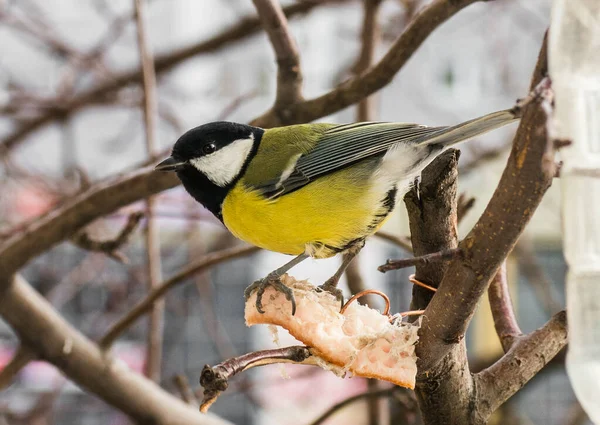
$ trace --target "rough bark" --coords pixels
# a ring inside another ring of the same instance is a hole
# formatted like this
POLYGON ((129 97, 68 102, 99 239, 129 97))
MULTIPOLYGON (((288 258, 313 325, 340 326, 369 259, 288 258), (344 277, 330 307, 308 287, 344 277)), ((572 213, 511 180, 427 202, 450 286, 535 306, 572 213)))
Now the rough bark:
MULTIPOLYGON (((457 184, 459 151, 451 149, 439 157, 423 170, 420 184, 413 187, 404 198, 408 210, 412 244, 415 256, 451 249, 458 245, 457 226, 457 184)), ((436 367, 418 375, 415 389, 424 424, 471 424, 472 402, 475 398, 473 382, 467 361, 465 344, 463 339, 454 346, 436 367)), ((449 262, 423 262, 416 265, 416 279, 437 288, 447 268, 449 262)), ((434 293, 427 289, 414 285, 411 309, 418 310, 426 308, 434 293)), ((419 342, 416 347, 418 358, 424 356, 428 347, 419 342)))
MULTIPOLYGON (((462 341, 471 318, 480 299, 487 289, 491 279, 513 247, 538 206, 554 177, 544 165, 547 157, 546 115, 538 103, 527 106, 515 137, 512 150, 498 186, 479 221, 459 245, 463 254, 451 262, 437 292, 426 309, 420 341, 428 349, 421 353, 419 361, 420 373, 425 374, 439 362, 457 344, 462 341)), ((546 49, 545 41, 533 77, 531 87, 535 87, 547 72, 546 49)))
POLYGON ((224 425, 230 423, 211 415, 204 415, 161 389, 156 385, 137 373, 132 371, 121 361, 103 352, 93 343, 60 317, 53 307, 18 275, 0 300, 0 313, 9 325, 15 329, 23 344, 33 348, 40 358, 53 364, 78 385, 95 394, 111 405, 119 409, 131 417, 136 423, 143 424, 177 425, 183 423, 193 425, 224 425))

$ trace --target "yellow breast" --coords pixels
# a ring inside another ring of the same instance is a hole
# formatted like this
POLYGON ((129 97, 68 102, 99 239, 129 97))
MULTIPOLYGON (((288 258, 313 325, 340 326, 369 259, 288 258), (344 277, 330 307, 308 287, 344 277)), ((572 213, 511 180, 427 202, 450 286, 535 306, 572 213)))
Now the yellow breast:
MULTIPOLYGON (((385 191, 373 190, 368 179, 360 178, 351 170, 344 170, 333 174, 324 179, 319 179, 300 189, 273 200, 267 200, 257 192, 247 187, 241 179, 225 198, 222 209, 224 223, 235 236, 252 244, 268 250, 295 255, 303 253, 307 248, 320 246, 341 248, 352 240, 367 236, 375 231, 374 222, 383 218, 375 216, 382 211, 381 201, 385 196, 385 191)), ((335 255, 336 250, 324 249, 312 254, 318 258, 322 258, 335 255)))

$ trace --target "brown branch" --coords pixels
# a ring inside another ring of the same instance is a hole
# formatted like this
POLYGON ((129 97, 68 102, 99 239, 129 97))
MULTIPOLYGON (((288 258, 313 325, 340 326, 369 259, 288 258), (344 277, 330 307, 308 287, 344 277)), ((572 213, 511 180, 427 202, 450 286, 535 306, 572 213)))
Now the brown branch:
POLYGON ((71 241, 80 248, 88 251, 97 252, 102 252, 117 261, 127 264, 128 260, 119 250, 123 245, 127 244, 139 223, 144 216, 144 212, 134 212, 128 216, 127 222, 115 238, 104 240, 95 240, 85 231, 81 231, 71 238, 71 241))
POLYGON ((587 414, 578 400, 573 400, 571 407, 567 409, 567 413, 564 420, 560 422, 566 425, 584 425, 590 423, 590 420, 587 414))
POLYGON ((259 248, 251 246, 242 246, 222 250, 208 254, 196 262, 187 266, 186 268, 162 283, 154 289, 141 301, 128 312, 124 317, 114 324, 102 338, 99 343, 103 349, 108 349, 117 338, 143 315, 150 310, 152 306, 157 300, 161 298, 171 289, 193 275, 223 262, 259 251, 259 248))
POLYGON ((500 145, 493 148, 487 148, 485 149, 474 146, 470 148, 471 158, 461 164, 459 171, 463 176, 475 171, 482 167, 487 162, 495 161, 509 152, 511 144, 508 140, 500 145))
MULTIPOLYGON (((485 211, 473 229, 459 245, 464 254, 452 261, 436 295, 429 304, 424 315, 420 337, 421 352, 419 358, 420 374, 425 374, 433 367, 459 342, 463 340, 468 325, 480 298, 487 289, 490 281, 510 251, 539 204, 553 177, 543 165, 543 159, 546 154, 546 114, 535 102, 526 108, 516 135, 512 151, 498 186, 485 211)), ((546 73, 546 42, 544 41, 531 85, 532 90, 546 73)))
POLYGON ((197 425, 224 425, 230 423, 211 415, 200 415, 197 411, 161 389, 153 383, 128 368, 123 362, 103 353, 98 347, 63 319, 50 304, 35 291, 18 275, 9 286, 0 300, 0 313, 5 321, 13 328, 25 346, 35 347, 36 354, 42 359, 54 365, 79 386, 95 394, 110 405, 124 412, 136 423, 152 423, 164 425, 174 425, 183 423, 197 425))
MULTIPOLYGON (((150 159, 156 154, 157 110, 156 87, 156 78, 152 51, 149 46, 146 25, 146 5, 145 0, 134 0, 137 40, 142 71, 143 87, 143 97, 144 125, 146 136, 146 147, 147 155, 150 159)), ((146 363, 146 375, 155 382, 159 382, 161 377, 163 333, 164 300, 160 299, 153 303, 150 313, 148 335, 146 363)), ((162 267, 160 253, 160 245, 157 222, 154 216, 155 198, 151 196, 146 199, 146 212, 148 217, 145 235, 148 285, 149 291, 154 290, 160 283, 162 272, 162 267)))
POLYGON ((217 365, 213 366, 205 365, 201 373, 200 379, 200 383, 204 390, 204 398, 200 407, 200 412, 207 412, 211 405, 216 401, 220 394, 226 390, 229 384, 228 380, 239 373, 252 368, 266 365, 279 363, 316 364, 312 355, 311 348, 303 346, 290 346, 290 347, 252 352, 241 356, 229 359, 217 365))
MULTIPOLYGON (((415 255, 425 255, 429 253, 455 249, 458 243, 457 226, 457 184, 459 151, 450 149, 435 160, 423 170, 420 185, 414 185, 404 198, 408 213, 413 247, 415 255)), ((466 345, 464 340, 453 346, 434 368, 429 369, 425 374, 418 370, 415 392, 425 424, 471 423, 470 418, 473 407, 471 401, 475 393, 466 353, 466 345)), ((416 262, 416 279, 437 289, 450 264, 444 262, 416 262)), ((414 285, 411 309, 421 314, 430 301, 434 293, 428 288, 414 285)), ((419 333, 420 339, 416 347, 416 353, 419 358, 426 356, 428 347, 420 341, 429 329, 422 326, 419 333)))
POLYGON ((289 105, 296 103, 302 99, 302 74, 300 66, 300 60, 298 48, 289 28, 286 17, 280 5, 278 0, 252 0, 258 13, 262 26, 267 33, 272 46, 275 52, 278 67, 277 78, 277 93, 274 108, 280 113, 285 115, 285 108, 289 105))
POLYGON ((476 383, 478 390, 478 400, 481 407, 481 415, 486 419, 509 398, 520 389, 546 365, 567 343, 567 318, 564 310, 555 315, 542 327, 525 336, 519 337, 505 355, 493 365, 476 375, 476 383))
MULTIPOLYGON (((56 105, 52 108, 47 108, 44 114, 22 122, 15 130, 4 138, 0 144, 0 155, 10 150, 31 134, 58 119, 66 119, 72 114, 87 106, 91 105, 120 89, 132 84, 138 84, 142 82, 141 69, 133 69, 113 76, 108 80, 97 85, 70 98, 56 100, 56 105)), ((240 40, 257 33, 261 28, 258 17, 248 16, 213 37, 195 44, 157 56, 154 62, 154 68, 158 74, 166 72, 188 59, 203 54, 212 53, 240 40)), ((303 1, 284 7, 283 11, 287 19, 308 13, 314 8, 324 4, 331 4, 343 2, 345 0, 331 0, 324 2, 303 1)))
POLYGON ((408 252, 412 252, 412 246, 408 237, 404 236, 400 237, 389 233, 384 231, 379 231, 374 235, 381 239, 396 245, 402 249, 408 252))
POLYGON ((35 353, 30 349, 22 345, 21 345, 15 353, 9 363, 5 365, 3 369, 0 372, 0 391, 1 391, 9 387, 17 375, 28 363, 36 358, 35 353))
MULTIPOLYGON (((376 49, 380 39, 380 26, 377 19, 381 0, 363 0, 363 21, 361 39, 361 51, 358 59, 354 67, 354 74, 360 75, 370 68, 374 62, 376 49)), ((361 100, 358 104, 357 117, 357 121, 371 121, 375 119, 376 112, 375 105, 375 96, 369 96, 361 100)))
MULTIPOLYGON (((473 197, 467 197, 466 193, 461 193, 458 198, 457 213, 457 221, 459 225, 468 212, 472 209, 475 204, 476 199, 473 197)), ((460 167, 459 170, 460 173, 460 167)))
MULTIPOLYGON (((376 50, 380 40, 378 16, 381 0, 363 0, 363 16, 360 53, 353 70, 355 75, 360 75, 373 65, 376 50)), ((370 396, 367 401, 368 425, 383 425, 390 423, 388 400, 370 396)), ((360 269, 359 257, 349 264, 346 270, 347 285, 352 295, 358 294, 366 289, 360 269)), ((357 105, 356 122, 374 121, 377 114, 375 94, 361 100, 357 105)), ((376 391, 380 388, 382 383, 375 379, 367 379, 367 385, 368 391, 376 391)), ((372 308, 376 306, 373 295, 366 295, 365 304, 372 308)))
POLYGON ((355 77, 333 90, 319 97, 290 106, 288 116, 282 117, 273 109, 253 121, 252 124, 263 127, 271 127, 284 124, 305 123, 341 110, 359 101, 387 85, 433 31, 452 16, 467 6, 481 0, 435 0, 417 15, 391 47, 388 52, 373 68, 359 76, 355 77))
POLYGON ((405 388, 394 386, 395 387, 385 388, 364 392, 347 398, 335 404, 313 421, 309 425, 320 425, 322 424, 337 412, 345 407, 363 399, 375 399, 383 397, 390 397, 398 393, 405 392, 405 388))
POLYGON ((418 264, 434 262, 446 261, 460 255, 461 251, 458 247, 449 249, 416 257, 394 260, 387 260, 386 264, 379 266, 377 270, 383 273, 388 271, 401 269, 417 265, 418 264))
POLYGON ((540 265, 535 253, 534 247, 531 241, 526 238, 520 238, 513 251, 517 260, 519 271, 526 279, 528 283, 532 288, 542 307, 548 315, 554 314, 562 308, 561 304, 557 301, 553 293, 552 283, 544 269, 540 265))
MULTIPOLYGON (((30 260, 60 242, 71 237, 80 229, 100 217, 112 212, 116 209, 148 196, 173 187, 179 183, 176 176, 166 173, 156 173, 151 166, 108 179, 96 185, 45 215, 29 224, 19 233, 13 235, 0 246, 0 276, 9 276, 17 271, 30 260)), ((5 286, 7 281, 0 281, 0 295, 5 286)))
POLYGON ((188 404, 193 406, 198 407, 198 401, 196 398, 195 394, 191 388, 188 380, 185 375, 178 374, 174 376, 173 381, 174 384, 177 388, 183 400, 188 404))
POLYGON ((498 270, 488 289, 488 296, 492 314, 494 321, 494 325, 504 351, 507 352, 517 338, 519 338, 522 334, 515 315, 509 290, 506 273, 506 262, 504 262, 498 270))
MULTIPOLYGON (((408 213, 412 244, 416 258, 438 252, 456 249, 458 236, 457 229, 457 168, 460 152, 453 149, 442 155, 422 171, 421 183, 415 186, 405 195, 404 200, 408 213)), ((417 262, 415 276, 416 280, 437 288, 443 277, 448 264, 433 264, 425 262, 417 262)), ((410 309, 415 310, 424 309, 433 296, 433 292, 415 285, 410 309)))

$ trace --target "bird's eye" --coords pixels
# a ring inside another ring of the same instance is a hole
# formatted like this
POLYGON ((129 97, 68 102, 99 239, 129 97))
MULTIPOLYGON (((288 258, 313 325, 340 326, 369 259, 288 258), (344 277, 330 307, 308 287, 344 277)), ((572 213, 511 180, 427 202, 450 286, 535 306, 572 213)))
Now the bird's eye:
POLYGON ((212 153, 216 151, 216 145, 213 143, 208 143, 202 147, 202 150, 203 154, 207 155, 212 153))

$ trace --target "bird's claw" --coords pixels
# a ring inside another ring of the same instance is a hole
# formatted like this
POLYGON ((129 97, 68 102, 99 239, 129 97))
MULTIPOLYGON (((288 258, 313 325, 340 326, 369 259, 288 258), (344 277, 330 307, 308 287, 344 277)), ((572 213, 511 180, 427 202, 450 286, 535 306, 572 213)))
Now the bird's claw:
POLYGON ((340 301, 342 307, 344 305, 344 301, 343 292, 337 286, 337 280, 330 278, 323 284, 317 287, 317 291, 327 292, 333 295, 336 299, 336 300, 340 301))
POLYGON ((270 286, 276 290, 284 294, 287 300, 291 302, 292 306, 292 316, 295 315, 296 309, 296 304, 292 289, 282 283, 280 276, 274 274, 270 274, 266 277, 256 281, 247 287, 244 292, 245 299, 248 300, 254 291, 257 290, 257 295, 255 305, 258 312, 264 314, 262 302, 262 298, 266 289, 270 286))

